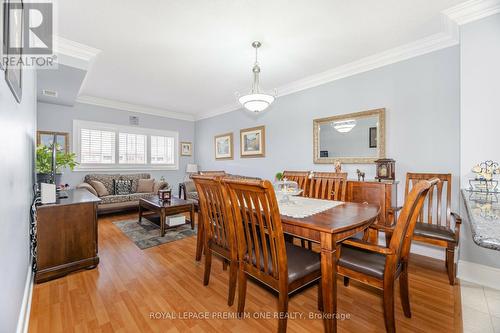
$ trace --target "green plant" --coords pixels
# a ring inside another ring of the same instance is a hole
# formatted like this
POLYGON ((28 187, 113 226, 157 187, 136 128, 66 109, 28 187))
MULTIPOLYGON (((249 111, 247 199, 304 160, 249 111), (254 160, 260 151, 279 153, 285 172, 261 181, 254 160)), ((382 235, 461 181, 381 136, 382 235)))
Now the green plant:
MULTIPOLYGON (((38 145, 36 152, 36 167, 37 173, 50 173, 52 170, 52 146, 38 145)), ((76 160, 76 153, 71 153, 63 152, 60 146, 58 144, 56 147, 56 172, 60 172, 64 168, 69 167, 72 171, 77 164, 76 160)))
POLYGON ((281 181, 283 178, 283 174, 282 172, 278 172, 277 174, 276 172, 275 178, 279 181, 281 181))

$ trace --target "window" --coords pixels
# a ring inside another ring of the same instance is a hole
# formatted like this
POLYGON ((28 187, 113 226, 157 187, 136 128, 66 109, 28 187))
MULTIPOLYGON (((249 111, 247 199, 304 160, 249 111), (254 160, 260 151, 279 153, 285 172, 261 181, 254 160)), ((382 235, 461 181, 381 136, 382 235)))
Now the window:
POLYGON ((85 164, 115 164, 115 133, 113 132, 83 128, 80 132, 81 143, 80 144, 81 151, 80 152, 80 163, 85 164))
POLYGON ((75 169, 83 171, 115 171, 166 170, 178 170, 179 156, 178 142, 179 137, 178 132, 160 130, 93 122, 74 120, 73 125, 73 149, 77 154, 77 160, 80 164, 75 169))
POLYGON ((129 133, 123 133, 119 132, 119 164, 146 164, 146 142, 147 138, 146 135, 137 134, 129 133))
POLYGON ((158 136, 151 136, 151 164, 174 164, 174 137, 158 136))

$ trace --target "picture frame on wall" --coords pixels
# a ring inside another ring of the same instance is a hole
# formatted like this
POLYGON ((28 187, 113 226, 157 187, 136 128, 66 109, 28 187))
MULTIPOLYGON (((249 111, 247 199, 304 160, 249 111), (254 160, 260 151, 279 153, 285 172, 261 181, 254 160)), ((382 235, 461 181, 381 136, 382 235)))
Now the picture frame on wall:
POLYGON ((265 157, 265 126, 259 126, 257 127, 249 128, 240 130, 240 157, 244 158, 265 157))
POLYGON ((54 135, 56 135, 56 140, 57 144, 61 147, 63 152, 65 153, 69 153, 70 152, 69 147, 69 133, 65 132, 42 131, 37 131, 37 146, 42 145, 47 146, 51 146, 53 142, 54 135))
POLYGON ((377 127, 370 127, 369 130, 369 148, 377 148, 377 127))
POLYGON ((7 50, 4 56, 9 57, 15 57, 20 61, 16 61, 17 66, 7 66, 5 69, 5 79, 17 102, 20 103, 22 99, 22 63, 21 59, 22 55, 23 32, 23 24, 24 8, 22 0, 5 0, 5 4, 3 16, 3 49, 7 50), (13 48, 9 48, 10 45, 18 45, 17 51, 13 54, 8 52, 13 48), (13 4, 20 6, 21 10, 10 10, 13 4))
POLYGON ((221 134, 214 137, 215 158, 216 160, 233 159, 233 133, 227 133, 225 134, 221 134))
POLYGON ((192 156, 192 143, 190 142, 182 142, 180 143, 181 147, 181 156, 192 156))

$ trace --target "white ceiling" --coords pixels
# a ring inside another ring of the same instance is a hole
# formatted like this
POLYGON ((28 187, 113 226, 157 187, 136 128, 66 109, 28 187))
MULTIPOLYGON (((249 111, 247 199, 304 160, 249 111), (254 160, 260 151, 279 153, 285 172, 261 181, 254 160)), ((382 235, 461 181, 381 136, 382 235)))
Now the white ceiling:
POLYGON ((251 69, 254 54, 250 44, 254 39, 264 42, 259 55, 262 69, 261 82, 263 88, 269 90, 289 83, 443 31, 441 11, 460 3, 464 0, 294 0, 133 0, 56 0, 57 35, 101 50, 87 74, 80 95, 106 99, 197 116, 235 103, 235 92, 247 93, 251 86, 251 69))

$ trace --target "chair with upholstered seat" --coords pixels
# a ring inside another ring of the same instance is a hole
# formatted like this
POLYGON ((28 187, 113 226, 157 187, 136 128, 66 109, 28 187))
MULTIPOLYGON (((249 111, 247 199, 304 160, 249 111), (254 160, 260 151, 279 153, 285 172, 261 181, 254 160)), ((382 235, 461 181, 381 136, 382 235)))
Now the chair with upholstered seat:
MULTIPOLYGON (((288 299, 290 294, 305 286, 321 280, 321 266, 319 254, 289 243, 285 243, 281 219, 277 202, 272 184, 268 181, 250 180, 224 179, 223 182, 227 187, 235 220, 238 245, 239 265, 238 288, 238 312, 240 316, 244 312, 248 275, 278 292, 279 296, 278 306, 279 314, 278 332, 286 332, 288 305, 288 299)), ((319 288, 318 306, 321 310, 321 288, 319 288)))
POLYGON ((421 180, 427 180, 433 178, 437 178, 441 181, 430 190, 426 206, 419 216, 413 237, 414 241, 421 242, 432 245, 446 248, 445 264, 447 271, 450 285, 454 285, 455 281, 455 249, 458 245, 461 222, 461 217, 457 214, 451 211, 451 187, 452 174, 408 173, 406 179, 405 194, 407 194, 416 183, 421 180), (452 225, 452 218, 454 223, 452 225))
POLYGON ((199 202, 203 227, 203 237, 205 253, 204 285, 208 285, 210 276, 212 257, 212 253, 222 258, 224 267, 229 263, 229 282, 228 303, 229 307, 233 304, 235 296, 238 266, 237 249, 237 244, 233 218, 229 203, 227 194, 221 183, 220 177, 214 177, 194 175, 192 178, 196 187, 199 198, 199 202))
POLYGON ((421 210, 426 196, 430 188, 438 183, 439 179, 433 179, 429 181, 424 180, 415 185, 407 197, 395 227, 388 247, 384 247, 356 239, 350 239, 342 243, 338 260, 338 274, 344 276, 344 285, 349 286, 349 279, 353 279, 383 290, 383 296, 384 318, 387 332, 391 333, 395 332, 394 303, 394 281, 399 278, 401 300, 404 313, 406 317, 411 317, 408 281, 408 260, 412 237, 416 222, 421 210))

